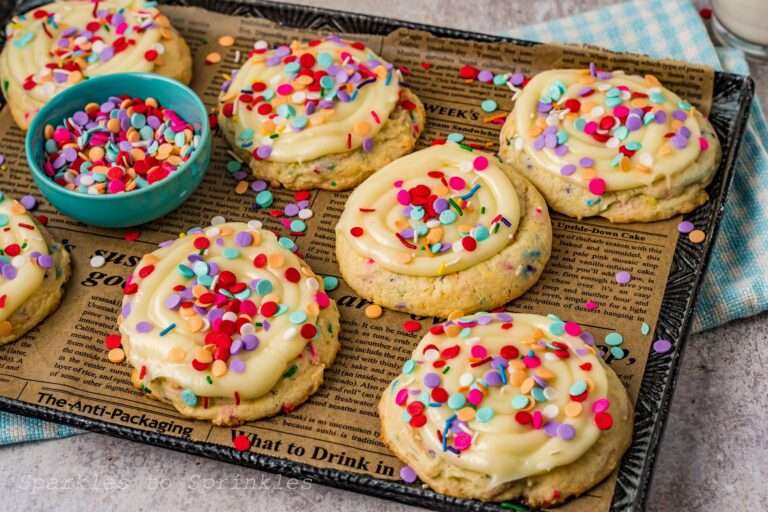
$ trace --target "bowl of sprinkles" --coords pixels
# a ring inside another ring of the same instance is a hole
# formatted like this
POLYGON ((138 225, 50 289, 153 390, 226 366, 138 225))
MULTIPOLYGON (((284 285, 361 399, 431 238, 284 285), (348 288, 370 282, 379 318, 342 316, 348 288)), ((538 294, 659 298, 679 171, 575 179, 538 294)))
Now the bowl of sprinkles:
POLYGON ((63 91, 47 103, 34 118, 26 137, 26 155, 36 184, 47 200, 63 213, 86 224, 112 228, 133 226, 150 222, 177 208, 191 195, 200 183, 209 164, 211 153, 211 136, 206 108, 195 92, 173 79, 147 73, 119 73, 89 79, 63 91))

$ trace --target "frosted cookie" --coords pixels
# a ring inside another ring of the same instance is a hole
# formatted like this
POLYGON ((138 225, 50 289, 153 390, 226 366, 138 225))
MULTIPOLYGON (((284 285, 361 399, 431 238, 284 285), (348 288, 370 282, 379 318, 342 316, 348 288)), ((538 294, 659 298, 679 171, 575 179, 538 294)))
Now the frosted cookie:
POLYGON ((522 500, 535 508, 547 507, 586 492, 614 471, 632 439, 633 415, 630 399, 617 375, 598 356, 591 336, 574 323, 537 315, 502 313, 482 313, 433 326, 403 366, 402 373, 385 389, 379 405, 383 442, 431 488, 446 495, 490 501, 522 500))
POLYGON ((211 421, 218 425, 235 425, 292 409, 306 400, 321 384, 324 371, 333 361, 338 350, 339 316, 335 303, 323 290, 322 282, 302 260, 281 245, 277 238, 255 221, 251 223, 225 223, 202 230, 194 230, 144 256, 125 286, 122 313, 119 321, 123 347, 128 361, 134 368, 132 379, 135 385, 157 398, 170 402, 182 415, 211 421))
POLYGON ((629 76, 620 71, 604 72, 591 69, 552 70, 537 74, 522 90, 501 132, 500 154, 503 160, 512 164, 534 183, 544 196, 552 209, 569 216, 579 218, 602 216, 613 222, 656 221, 691 211, 708 200, 707 187, 718 167, 721 156, 721 148, 712 126, 700 112, 659 83, 654 76, 629 76))
POLYGON ((544 199, 528 181, 502 164, 493 155, 474 151, 452 142, 421 150, 399 159, 380 170, 355 189, 349 197, 336 228, 336 253, 341 273, 348 285, 362 297, 383 306, 416 314, 445 317, 458 310, 466 313, 498 307, 521 295, 536 282, 549 258, 551 250, 551 224, 544 199))
POLYGON ((71 274, 70 255, 62 245, 54 241, 50 234, 31 216, 20 202, 10 199, 0 192, 0 345, 14 341, 32 329, 57 308, 63 296, 63 289, 71 274))
POLYGON ((26 129, 37 111, 51 98, 65 88, 89 77, 119 72, 154 72, 186 83, 190 83, 192 62, 189 48, 184 40, 171 26, 169 20, 154 7, 145 7, 141 0, 112 0, 99 2, 83 1, 60 1, 41 6, 23 15, 15 16, 6 27, 7 41, 0 57, 0 77, 5 95, 15 121, 22 129, 26 129))
POLYGON ((335 35, 322 39, 269 49, 264 41, 256 44, 243 65, 223 87, 219 100, 219 123, 225 136, 238 155, 249 164, 255 176, 294 190, 314 189, 342 190, 353 187, 379 168, 412 150, 425 122, 425 110, 419 99, 407 88, 401 87, 399 72, 362 43, 346 41, 335 35))

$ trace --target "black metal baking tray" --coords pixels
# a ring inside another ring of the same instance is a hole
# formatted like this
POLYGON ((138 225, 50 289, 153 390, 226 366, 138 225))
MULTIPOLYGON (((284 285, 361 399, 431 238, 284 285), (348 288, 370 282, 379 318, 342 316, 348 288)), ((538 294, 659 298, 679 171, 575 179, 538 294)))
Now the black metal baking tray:
MULTIPOLYGON (((754 83, 749 77, 716 71, 713 102, 710 118, 722 144, 723 159, 715 178, 708 190, 712 199, 688 217, 707 234, 704 244, 691 244, 685 236, 679 238, 666 288, 654 339, 663 338, 672 340, 677 350, 664 354, 650 352, 636 407, 633 443, 621 463, 611 511, 643 510, 659 444, 664 428, 697 293, 710 256, 735 170, 734 165, 754 92, 754 83)), ((108 423, 38 405, 0 397, 0 409, 65 424, 92 431, 268 471, 409 504, 447 511, 500 511, 500 505, 452 498, 415 485, 378 479, 331 469, 321 468, 208 443, 195 442, 108 423)), ((222 13, 247 17, 261 17, 287 26, 347 33, 385 34, 402 27, 427 31, 438 36, 487 42, 510 41, 524 45, 538 45, 534 42, 334 10, 261 0, 228 1, 210 0, 161 0, 165 4, 195 6, 222 13)), ((45 0, 22 1, 0 4, 0 24, 4 26, 12 14, 19 14, 49 2, 45 0)), ((4 42, 4 31, 0 36, 0 48, 4 42)))

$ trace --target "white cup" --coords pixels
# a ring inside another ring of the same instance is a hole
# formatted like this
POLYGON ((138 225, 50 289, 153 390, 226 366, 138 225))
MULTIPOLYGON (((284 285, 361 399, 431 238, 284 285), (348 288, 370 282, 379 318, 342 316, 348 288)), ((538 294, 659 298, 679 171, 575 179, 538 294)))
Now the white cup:
POLYGON ((724 44, 742 49, 750 56, 761 58, 768 58, 768 0, 713 0, 713 28, 716 36, 724 44))

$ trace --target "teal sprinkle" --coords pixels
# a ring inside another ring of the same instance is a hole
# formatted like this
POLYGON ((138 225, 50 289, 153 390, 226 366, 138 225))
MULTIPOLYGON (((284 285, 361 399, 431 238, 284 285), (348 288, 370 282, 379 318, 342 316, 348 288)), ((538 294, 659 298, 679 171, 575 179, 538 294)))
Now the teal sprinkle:
POLYGON ((448 407, 455 410, 460 409, 465 405, 466 399, 464 395, 460 393, 453 393, 449 398, 447 403, 448 407))
POLYGON ((561 321, 557 321, 549 325, 549 330, 552 335, 557 336, 562 336, 565 332, 565 323, 561 321))
POLYGON ((494 412, 492 408, 488 407, 481 407, 476 414, 476 418, 480 423, 485 423, 491 420, 494 416, 494 412))
POLYGON ((262 296, 269 294, 273 291, 273 286, 270 281, 266 279, 262 279, 257 283, 256 290, 257 293, 262 296))
POLYGON ((570 395, 575 396, 581 395, 583 393, 587 390, 587 385, 585 381, 580 380, 571 385, 569 391, 570 395))
POLYGON ((615 346, 610 349, 610 351, 612 355, 615 359, 619 360, 623 359, 626 355, 626 353, 621 347, 615 346))
POLYGON ((295 325, 303 324, 307 319, 307 314, 302 311, 295 311, 290 313, 288 317, 290 322, 295 325))
POLYGON ((408 359, 404 364, 402 369, 403 373, 407 375, 412 373, 416 368, 416 362, 413 360, 408 359))
POLYGON ((209 287, 212 285, 213 281, 213 276, 208 275, 198 276, 197 281, 198 283, 204 286, 209 287))
POLYGON ((645 335, 649 334, 650 330, 650 326, 648 323, 644 322, 643 322, 641 326, 641 334, 645 335))
POLYGON ((286 237, 280 237, 278 240, 279 245, 284 248, 292 251, 296 248, 296 244, 290 239, 286 237))
POLYGON ((574 127, 579 131, 583 131, 585 127, 587 121, 583 118, 579 117, 574 122, 574 127))
POLYGON ((613 332, 608 334, 605 338, 605 343, 611 346, 615 346, 619 345, 623 343, 623 336, 617 332, 613 332))
POLYGON ((236 248, 232 247, 228 247, 223 249, 222 253, 224 257, 231 260, 233 259, 237 259, 240 255, 240 250, 236 248))
POLYGON ((488 228, 484 226, 478 226, 473 229, 472 236, 478 241, 482 241, 488 238, 490 234, 488 228))
POLYGON ((692 106, 689 102, 681 100, 682 101, 678 102, 678 107, 682 110, 686 111, 690 111, 692 107, 692 106))
POLYGON ((619 89, 615 88, 610 88, 606 93, 606 97, 610 98, 614 97, 618 97, 621 95, 621 91, 619 89))
POLYGON ((560 129, 557 133, 557 140, 558 144, 564 144, 568 141, 569 137, 568 133, 560 129))
MULTIPOLYGON (((463 141, 465 137, 463 134, 459 133, 449 133, 446 138, 447 140, 452 142, 459 143, 463 141)), ((48 139, 51 140, 53 139, 48 139)))
POLYGON ((193 391, 189 389, 186 389, 181 392, 181 397, 185 404, 190 407, 195 407, 198 402, 198 398, 193 391))
POLYGON ((616 106, 622 103, 622 101, 620 97, 608 97, 610 98, 606 98, 605 103, 607 106, 612 107, 616 106))
POLYGON ((460 195, 461 199, 465 200, 469 199, 480 189, 481 185, 477 182, 468 192, 461 196, 460 195))
POLYGON ((455 222, 457 217, 456 213, 451 210, 445 210, 439 214, 439 218, 440 222, 445 225, 449 225, 455 222))
POLYGON ((629 130, 624 126, 620 126, 614 130, 613 134, 616 138, 620 140, 624 140, 629 134, 629 130))
POLYGON ((497 86, 504 86, 508 79, 508 76, 505 74, 496 74, 493 79, 493 84, 497 86))
POLYGON ((323 287, 325 291, 331 291, 336 289, 339 285, 339 279, 334 276, 323 276, 323 287))
POLYGON ((612 167, 618 167, 624 155, 620 153, 618 153, 611 161, 610 163, 612 167))
POLYGON ((231 160, 227 162, 226 166, 226 170, 231 173, 235 173, 239 171, 242 167, 242 165, 239 161, 235 160, 231 160))
POLYGON ((7 214, 4 214, 0 213, 0 227, 3 227, 7 225, 9 221, 9 218, 7 214))
POLYGON ((526 396, 522 395, 515 395, 511 401, 511 405, 514 409, 519 410, 526 408, 529 404, 529 400, 526 396))
POLYGON ((159 332, 159 336, 163 337, 169 333, 176 328, 177 325, 175 323, 171 323, 166 327, 159 332))
POLYGON ((639 141, 630 141, 625 144, 625 145, 629 150, 636 151, 640 149, 641 149, 642 145, 639 141))
POLYGON ((459 337, 464 338, 469 337, 471 333, 471 328, 467 327, 466 327, 462 329, 459 334, 459 337))
POLYGON ((316 61, 320 68, 326 68, 332 65, 333 61, 333 57, 327 52, 324 52, 317 55, 316 61))
POLYGON ((177 268, 183 277, 190 278, 195 276, 195 275, 194 271, 189 267, 188 266, 183 264, 179 264, 177 268))
POLYGON ((207 263, 203 261, 196 261, 193 265, 193 270, 195 275, 199 276, 203 276, 207 275, 209 271, 209 267, 207 263))
POLYGON ((416 206, 411 208, 410 214, 410 218, 414 220, 419 220, 424 217, 425 212, 423 208, 419 206, 416 206))
POLYGON ((597 197, 593 198, 590 198, 584 201, 586 205, 591 207, 596 205, 601 202, 601 198, 597 197))
POLYGON ((537 386, 532 389, 532 394, 534 399, 538 402, 543 402, 547 401, 546 397, 542 388, 541 388, 537 386))
POLYGON ((246 288, 246 289, 239 293, 234 296, 239 300, 245 300, 249 298, 252 292, 249 288, 246 288))

